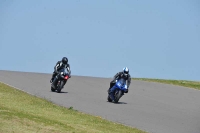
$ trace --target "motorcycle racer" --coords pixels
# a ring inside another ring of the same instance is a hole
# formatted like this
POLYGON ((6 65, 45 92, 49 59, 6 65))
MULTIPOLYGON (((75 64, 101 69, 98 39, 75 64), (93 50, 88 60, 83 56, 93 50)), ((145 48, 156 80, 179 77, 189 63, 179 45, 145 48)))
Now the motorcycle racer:
POLYGON ((124 70, 119 72, 113 77, 113 79, 110 83, 110 88, 108 90, 109 95, 113 102, 114 100, 114 93, 116 88, 114 87, 116 86, 112 86, 117 82, 115 81, 122 78, 125 79, 127 86, 127 90, 123 93, 128 93, 129 89, 128 89, 131 83, 131 75, 129 73, 129 69, 126 67, 122 69, 124 70))
MULTIPOLYGON (((71 74, 70 65, 68 63, 68 58, 67 57, 63 57, 61 61, 58 61, 54 67, 54 71, 52 77, 50 81, 50 84, 51 82, 53 86, 56 81, 56 80, 55 76, 59 73, 59 69, 60 70, 63 68, 67 68, 68 71, 70 76, 68 77, 71 78, 71 74)), ((65 81, 64 86, 66 83, 65 81)))

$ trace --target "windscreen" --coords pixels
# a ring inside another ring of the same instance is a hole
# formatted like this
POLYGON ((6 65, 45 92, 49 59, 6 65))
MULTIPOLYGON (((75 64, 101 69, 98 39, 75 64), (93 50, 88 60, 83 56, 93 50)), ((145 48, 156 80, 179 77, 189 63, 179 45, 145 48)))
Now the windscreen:
POLYGON ((120 82, 121 85, 125 85, 126 84, 126 80, 123 78, 119 79, 118 82, 120 82))
POLYGON ((63 72, 64 75, 67 75, 68 73, 67 68, 64 68, 59 71, 63 72))
POLYGON ((64 71, 65 75, 68 74, 67 68, 64 68, 64 71))

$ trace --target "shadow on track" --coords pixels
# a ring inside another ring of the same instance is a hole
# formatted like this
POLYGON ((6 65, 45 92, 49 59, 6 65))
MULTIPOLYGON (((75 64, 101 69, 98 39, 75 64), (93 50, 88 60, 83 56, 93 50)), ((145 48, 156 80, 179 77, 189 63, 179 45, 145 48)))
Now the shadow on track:
POLYGON ((69 93, 67 92, 61 91, 60 93, 69 93))
POLYGON ((118 104, 128 104, 125 102, 117 102, 119 103, 110 102, 106 101, 109 103, 118 104))
MULTIPOLYGON (((63 93, 67 93, 69 92, 62 91, 59 93, 57 93, 57 91, 53 92, 54 93, 60 94, 63 93)), ((51 92, 53 91, 49 91, 51 92)))

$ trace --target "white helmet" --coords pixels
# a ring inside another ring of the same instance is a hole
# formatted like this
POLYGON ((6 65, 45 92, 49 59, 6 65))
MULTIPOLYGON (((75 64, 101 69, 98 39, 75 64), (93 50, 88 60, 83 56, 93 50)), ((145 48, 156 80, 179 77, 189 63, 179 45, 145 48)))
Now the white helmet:
POLYGON ((124 69, 123 67, 123 75, 124 73, 126 77, 129 73, 129 70, 126 66, 124 69))

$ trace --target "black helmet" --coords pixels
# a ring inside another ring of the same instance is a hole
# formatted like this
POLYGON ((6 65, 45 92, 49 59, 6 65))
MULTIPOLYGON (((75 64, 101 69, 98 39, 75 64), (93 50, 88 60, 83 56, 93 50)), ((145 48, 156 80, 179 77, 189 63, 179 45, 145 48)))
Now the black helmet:
POLYGON ((69 63, 68 62, 68 58, 67 57, 63 57, 62 59, 62 63, 65 64, 69 63))

